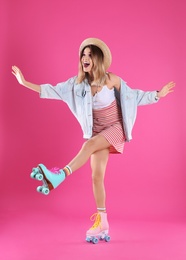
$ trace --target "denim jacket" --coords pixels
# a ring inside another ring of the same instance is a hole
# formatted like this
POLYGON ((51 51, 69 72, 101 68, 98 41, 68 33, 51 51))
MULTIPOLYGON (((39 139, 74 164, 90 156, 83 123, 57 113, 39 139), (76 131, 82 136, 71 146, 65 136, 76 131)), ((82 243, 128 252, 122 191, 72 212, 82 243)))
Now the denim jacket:
MULTIPOLYGON (((92 99, 91 88, 86 79, 80 84, 76 83, 77 76, 76 76, 69 79, 65 82, 59 83, 55 86, 48 84, 42 84, 41 87, 40 98, 56 99, 61 100, 65 102, 80 124, 83 132, 83 138, 87 139, 91 138, 92 134, 93 123, 92 106, 92 99)), ((118 105, 121 107, 123 123, 123 127, 126 139, 126 141, 130 141, 132 138, 132 131, 135 121, 137 113, 137 105, 145 105, 155 103, 157 102, 156 95, 157 97, 157 91, 144 91, 131 88, 127 86, 126 82, 121 79, 121 87, 119 92, 115 87, 115 94, 118 105)))

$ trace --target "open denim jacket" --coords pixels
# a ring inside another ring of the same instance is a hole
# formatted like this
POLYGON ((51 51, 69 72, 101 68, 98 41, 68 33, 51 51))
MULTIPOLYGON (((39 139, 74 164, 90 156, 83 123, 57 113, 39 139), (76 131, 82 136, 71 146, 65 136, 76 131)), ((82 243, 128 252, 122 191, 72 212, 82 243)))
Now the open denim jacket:
MULTIPOLYGON (((83 138, 87 139, 91 138, 92 134, 93 121, 92 110, 92 99, 91 88, 86 79, 80 84, 76 83, 77 76, 75 76, 62 83, 58 83, 55 87, 49 84, 42 84, 41 87, 40 97, 43 98, 56 99, 64 101, 68 106, 80 124, 83 132, 83 138)), ((135 121, 137 113, 137 105, 144 105, 156 103, 158 100, 156 99, 157 95, 157 91, 144 91, 136 89, 132 89, 127 86, 126 82, 121 79, 121 87, 119 92, 115 87, 115 93, 116 99, 118 103, 121 107, 123 123, 123 127, 126 139, 129 142, 132 138, 132 131, 135 121)))

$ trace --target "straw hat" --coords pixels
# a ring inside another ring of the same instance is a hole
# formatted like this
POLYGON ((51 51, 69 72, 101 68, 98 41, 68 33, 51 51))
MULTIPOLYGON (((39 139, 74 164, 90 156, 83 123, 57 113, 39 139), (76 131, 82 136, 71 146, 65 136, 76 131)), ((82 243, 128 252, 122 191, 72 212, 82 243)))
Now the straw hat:
POLYGON ((94 45, 100 48, 103 53, 104 57, 104 62, 105 70, 106 70, 110 67, 112 59, 112 56, 109 48, 104 42, 99 39, 95 38, 88 38, 84 40, 81 44, 79 50, 79 55, 80 55, 82 51, 86 46, 90 45, 94 45))

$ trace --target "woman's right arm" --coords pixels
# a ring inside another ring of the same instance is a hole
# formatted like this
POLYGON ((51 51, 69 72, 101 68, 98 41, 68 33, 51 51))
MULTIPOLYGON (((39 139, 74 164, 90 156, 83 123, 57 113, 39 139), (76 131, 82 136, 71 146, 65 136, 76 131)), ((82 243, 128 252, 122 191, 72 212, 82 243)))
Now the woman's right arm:
POLYGON ((12 73, 16 78, 19 83, 24 86, 30 89, 39 93, 40 93, 41 89, 40 85, 34 84, 27 81, 25 79, 20 69, 16 66, 12 66, 12 73))

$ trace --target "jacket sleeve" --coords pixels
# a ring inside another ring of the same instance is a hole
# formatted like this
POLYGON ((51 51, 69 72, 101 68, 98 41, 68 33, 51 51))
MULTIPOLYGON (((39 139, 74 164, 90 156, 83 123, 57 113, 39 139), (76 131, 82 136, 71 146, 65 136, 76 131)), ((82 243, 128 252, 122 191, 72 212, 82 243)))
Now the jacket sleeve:
POLYGON ((39 85, 41 86, 40 97, 43 98, 52 99, 56 99, 65 101, 65 96, 70 92, 72 92, 76 79, 76 77, 73 77, 64 82, 59 83, 55 86, 53 86, 50 84, 43 84, 39 85))
POLYGON ((134 90, 135 94, 136 94, 136 98, 137 104, 138 106, 143 105, 153 104, 158 102, 158 99, 156 98, 157 96, 157 91, 146 91, 138 90, 134 90))

